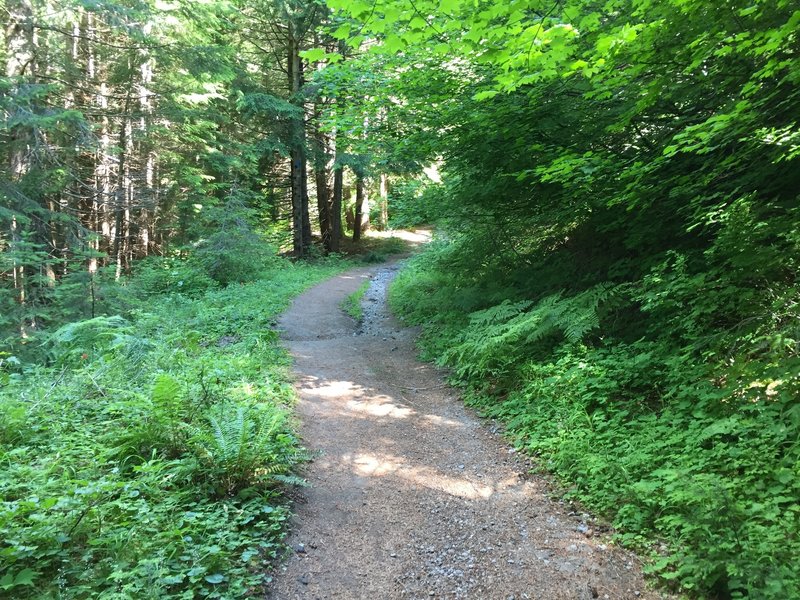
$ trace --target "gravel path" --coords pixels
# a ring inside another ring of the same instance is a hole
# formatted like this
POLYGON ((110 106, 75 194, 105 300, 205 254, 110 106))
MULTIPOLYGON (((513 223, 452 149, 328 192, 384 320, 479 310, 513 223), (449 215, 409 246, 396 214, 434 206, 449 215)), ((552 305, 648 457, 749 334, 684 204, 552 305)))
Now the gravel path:
POLYGON ((275 574, 270 599, 374 599, 414 598, 525 599, 660 598, 644 587, 637 558, 610 546, 595 530, 590 517, 572 512, 569 505, 552 499, 546 479, 528 475, 529 465, 502 440, 491 423, 482 421, 464 407, 436 369, 417 360, 413 342, 416 331, 402 326, 387 313, 385 291, 398 265, 356 269, 321 284, 299 297, 281 319, 284 341, 293 356, 300 402, 297 410, 305 445, 317 455, 306 473, 312 487, 302 490, 296 504, 296 524, 289 540, 295 552, 275 574), (364 299, 365 319, 360 327, 338 307, 341 301, 369 278, 372 284, 364 299))

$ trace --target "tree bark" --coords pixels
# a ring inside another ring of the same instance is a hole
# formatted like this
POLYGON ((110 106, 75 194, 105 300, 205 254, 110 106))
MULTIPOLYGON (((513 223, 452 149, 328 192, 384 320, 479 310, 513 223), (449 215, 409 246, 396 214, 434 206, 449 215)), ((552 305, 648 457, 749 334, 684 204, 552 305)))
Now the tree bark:
POLYGON ((331 205, 330 190, 328 186, 328 173, 325 165, 318 165, 315 169, 315 177, 317 197, 317 202, 320 230, 323 246, 326 251, 331 251, 331 222, 330 215, 331 205))
POLYGON ((364 180, 362 175, 358 174, 356 176, 356 197, 354 213, 353 234, 352 238, 354 242, 360 240, 362 231, 364 210, 363 211, 365 198, 364 187, 364 180))
POLYGON ((321 114, 318 103, 314 117, 314 133, 316 150, 314 160, 314 170, 316 189, 318 216, 322 243, 326 252, 331 252, 331 191, 329 185, 330 175, 328 145, 328 138, 318 125, 321 114))
POLYGON ((291 100, 298 108, 298 114, 292 121, 292 135, 290 153, 291 168, 290 166, 292 212, 293 254, 298 258, 304 256, 311 241, 310 222, 308 212, 308 203, 305 146, 305 131, 303 103, 300 93, 302 86, 302 63, 300 55, 300 40, 295 25, 290 21, 288 27, 288 71, 291 100))
POLYGON ((331 238, 330 240, 332 252, 338 252, 340 248, 340 243, 342 236, 342 207, 343 185, 343 168, 340 166, 334 168, 333 190, 330 213, 331 223, 331 238))
POLYGON ((380 177, 380 214, 379 229, 385 232, 388 228, 388 206, 389 184, 388 174, 383 173, 380 177))
POLYGON ((116 263, 116 278, 121 277, 125 256, 124 223, 127 206, 126 163, 128 147, 128 129, 129 121, 128 117, 131 98, 131 90, 133 83, 131 76, 122 112, 119 136, 119 149, 117 178, 115 194, 114 217, 114 236, 113 253, 116 263))

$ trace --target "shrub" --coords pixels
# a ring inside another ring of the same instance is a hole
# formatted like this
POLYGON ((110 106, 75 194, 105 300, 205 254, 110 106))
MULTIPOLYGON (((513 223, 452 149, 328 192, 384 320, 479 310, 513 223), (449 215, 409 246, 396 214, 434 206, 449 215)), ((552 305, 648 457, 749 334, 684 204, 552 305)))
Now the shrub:
POLYGON ((275 317, 299 291, 344 267, 330 260, 323 266, 287 262, 274 263, 268 278, 241 287, 209 290, 192 298, 182 294, 166 294, 145 311, 68 323, 50 336, 46 349, 55 365, 18 364, 3 355, 0 369, 0 595, 18 598, 58 598, 119 597, 129 598, 246 597, 262 594, 269 562, 279 555, 288 514, 280 485, 303 483, 292 473, 304 456, 286 418, 286 407, 294 398, 286 377, 288 360, 271 328, 275 317))
POLYGON ((164 257, 151 257, 137 263, 134 272, 132 287, 137 294, 143 297, 155 294, 164 294, 179 293, 192 297, 196 297, 218 286, 217 282, 210 276, 198 262, 184 259, 164 257))

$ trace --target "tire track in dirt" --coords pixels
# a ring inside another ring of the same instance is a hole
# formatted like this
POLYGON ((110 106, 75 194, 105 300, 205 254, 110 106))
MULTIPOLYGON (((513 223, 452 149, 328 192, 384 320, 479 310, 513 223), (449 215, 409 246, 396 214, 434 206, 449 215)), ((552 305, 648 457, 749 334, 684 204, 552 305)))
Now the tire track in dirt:
POLYGON ((318 285, 297 298, 280 322, 284 342, 294 358, 299 403, 297 409, 304 444, 317 456, 305 473, 312 487, 299 492, 294 529, 288 539, 295 551, 275 574, 270 599, 392 599, 396 598, 509 599, 654 599, 662 596, 645 588, 636 557, 613 547, 593 531, 591 518, 571 512, 570 506, 552 499, 546 479, 526 474, 530 466, 510 449, 492 427, 466 409, 433 366, 419 362, 414 346, 415 329, 405 328, 387 313, 385 291, 399 265, 356 269, 318 285), (338 305, 367 279, 372 283, 363 301, 365 320, 359 327, 338 305))

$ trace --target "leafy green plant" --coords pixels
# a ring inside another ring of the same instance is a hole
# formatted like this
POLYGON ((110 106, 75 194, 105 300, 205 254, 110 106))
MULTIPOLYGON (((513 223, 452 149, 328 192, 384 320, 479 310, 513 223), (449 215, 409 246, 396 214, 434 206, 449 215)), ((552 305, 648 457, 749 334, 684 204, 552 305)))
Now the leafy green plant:
POLYGON ((153 294, 164 294, 179 293, 194 297, 218 286, 217 282, 208 275, 200 264, 195 261, 175 258, 152 257, 139 262, 136 266, 133 287, 134 292, 146 297, 153 294))
POLYGON ((130 322, 120 316, 98 317, 87 320, 69 323, 56 330, 48 339, 51 354, 55 362, 59 364, 69 364, 74 366, 96 354, 101 354, 107 351, 120 342, 121 338, 132 331, 130 322))
POLYGON ((282 493, 284 486, 304 483, 294 472, 305 456, 286 418, 286 408, 295 400, 287 375, 288 360, 272 328, 275 317, 301 290, 347 266, 343 261, 328 260, 321 264, 279 262, 263 278, 246 285, 220 289, 215 286, 200 295, 164 294, 149 310, 67 324, 55 332, 39 356, 50 355, 53 366, 3 359, 0 393, 0 593, 20 599, 50 597, 78 598, 115 596, 143 598, 246 597, 262 590, 269 562, 280 555, 288 513, 282 493))
POLYGON ((800 581, 793 556, 799 551, 800 492, 798 481, 800 414, 795 403, 800 385, 800 362, 796 342, 797 286, 775 283, 769 296, 734 287, 737 271, 727 275, 728 290, 720 286, 726 274, 691 274, 691 260, 669 252, 635 283, 595 284, 581 292, 546 294, 536 301, 489 279, 498 273, 490 268, 481 282, 458 263, 470 261, 459 241, 437 244, 410 262, 390 290, 391 305, 407 320, 425 325, 421 344, 425 355, 453 368, 454 378, 465 387, 465 399, 485 414, 504 421, 509 438, 562 478, 570 494, 608 517, 618 529, 617 539, 652 555, 648 570, 666 583, 695 594, 731 598, 755 596, 777 599, 797 595, 800 581), (705 297, 699 290, 718 285, 719 292, 705 297), (495 304, 497 292, 511 297, 495 304))
POLYGON ((233 193, 221 207, 212 208, 209 212, 209 233, 198 242, 195 252, 196 259, 211 279, 224 286, 233 283, 242 283, 256 280, 266 271, 274 257, 275 253, 256 231, 252 224, 254 220, 253 211, 247 208, 242 199, 233 193))
POLYGON ((214 489, 218 496, 234 495, 247 488, 268 486, 275 483, 275 476, 286 474, 301 461, 302 454, 297 450, 297 441, 287 428, 286 415, 281 409, 262 407, 229 406, 223 403, 212 409, 207 416, 207 426, 196 429, 190 443, 194 452, 203 466, 202 476, 214 489))
POLYGON ((362 304, 363 298, 370 286, 370 282, 366 281, 354 292, 346 297, 341 303, 341 308, 357 322, 361 322, 363 319, 363 309, 362 304))

